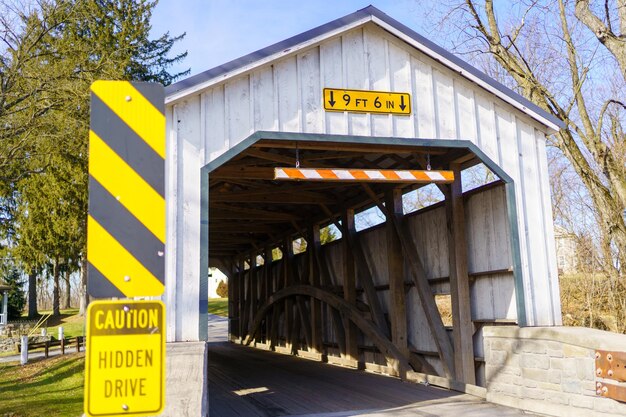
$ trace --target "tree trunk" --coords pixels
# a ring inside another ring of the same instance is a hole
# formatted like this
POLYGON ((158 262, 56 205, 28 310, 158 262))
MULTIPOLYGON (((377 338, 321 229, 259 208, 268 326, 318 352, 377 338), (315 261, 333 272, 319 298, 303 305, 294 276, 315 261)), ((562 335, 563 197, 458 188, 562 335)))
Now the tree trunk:
POLYGON ((64 308, 66 309, 70 309, 71 307, 71 290, 70 279, 70 275, 69 271, 65 271, 64 275, 65 287, 65 299, 64 308))
POLYGON ((86 313, 86 309, 89 302, 89 297, 87 293, 87 262, 86 257, 83 257, 82 262, 80 274, 81 274, 80 297, 80 303, 79 310, 80 308, 79 314, 83 317, 86 313))
POLYGON ((28 300, 28 316, 30 319, 34 318, 38 316, 37 305, 37 274, 35 269, 31 269, 28 279, 28 287, 29 291, 28 300))
POLYGON ((59 286, 60 274, 59 261, 55 259, 53 270, 53 277, 54 281, 53 288, 53 316, 60 316, 60 292, 59 286))

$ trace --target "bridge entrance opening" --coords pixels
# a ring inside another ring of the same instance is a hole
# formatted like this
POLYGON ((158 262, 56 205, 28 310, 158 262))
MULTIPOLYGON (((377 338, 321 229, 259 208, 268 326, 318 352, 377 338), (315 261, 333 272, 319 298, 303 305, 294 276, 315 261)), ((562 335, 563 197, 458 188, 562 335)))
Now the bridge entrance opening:
POLYGON ((515 196, 510 178, 469 141, 380 138, 258 132, 203 168, 203 244, 204 265, 218 268, 229 276, 229 340, 235 343, 349 367, 368 370, 463 390, 465 384, 484 385, 480 331, 483 323, 516 323, 523 291, 517 291, 519 254, 516 244, 515 196), (339 181, 286 181, 274 179, 275 167, 340 168, 355 170, 451 170, 455 179, 451 184, 434 184, 366 179, 339 181), (481 164, 494 181, 463 193, 466 170, 481 164), (415 194, 425 187, 435 188, 441 199, 422 209, 415 194))

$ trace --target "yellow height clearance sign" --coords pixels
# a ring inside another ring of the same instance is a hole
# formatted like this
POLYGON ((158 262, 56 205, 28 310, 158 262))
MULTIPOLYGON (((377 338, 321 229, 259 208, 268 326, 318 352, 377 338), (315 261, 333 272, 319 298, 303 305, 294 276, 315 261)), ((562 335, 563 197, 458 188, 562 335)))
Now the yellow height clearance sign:
POLYGON ((89 196, 87 249, 88 269, 88 293, 97 298, 148 296, 160 296, 164 290, 165 202, 164 180, 165 164, 165 135, 164 92, 163 85, 152 83, 132 83, 125 81, 95 81, 91 87, 91 113, 89 147, 89 196))
POLYGON ((164 408, 165 388, 165 336, 164 331, 165 309, 161 301, 120 301, 96 301, 91 303, 88 310, 87 333, 87 347, 84 411, 88 417, 98 417, 124 415, 129 416, 143 416, 160 414, 164 408))
POLYGON ((372 113, 407 115, 411 115, 411 101, 409 93, 384 92, 376 91, 354 90, 324 88, 323 92, 324 108, 328 111, 372 113))

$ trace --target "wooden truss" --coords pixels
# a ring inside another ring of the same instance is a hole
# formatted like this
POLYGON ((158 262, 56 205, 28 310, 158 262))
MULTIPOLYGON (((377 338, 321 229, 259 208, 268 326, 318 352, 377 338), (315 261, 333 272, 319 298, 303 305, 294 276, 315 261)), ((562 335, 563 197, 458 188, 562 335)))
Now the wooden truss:
POLYGON ((410 147, 339 144, 298 143, 298 159, 303 168, 314 166, 324 169, 330 166, 354 170, 423 170, 428 160, 435 170, 450 173, 439 187, 445 195, 449 247, 450 287, 453 310, 452 343, 436 305, 432 290, 421 260, 419 249, 407 229, 402 209, 402 194, 423 184, 358 181, 328 183, 273 181, 274 169, 296 163, 294 147, 282 142, 261 141, 209 175, 209 259, 229 275, 229 312, 231 338, 240 342, 298 354, 314 356, 358 367, 363 366, 362 353, 370 347, 359 345, 363 337, 375 346, 374 352, 386 358, 387 371, 405 378, 408 372, 437 373, 426 357, 437 356, 443 370, 442 377, 467 384, 475 384, 475 362, 473 344, 474 324, 471 319, 463 201, 459 171, 466 165, 475 163, 475 157, 463 150, 433 148, 416 150, 410 147), (385 312, 378 297, 374 271, 354 226, 355 211, 377 205, 386 216, 386 245, 390 296, 389 311, 385 312), (407 335, 405 266, 419 297, 437 352, 419 352, 409 345, 407 335), (320 227, 333 223, 342 233, 343 257, 342 286, 329 267, 320 240, 320 227), (293 241, 300 238, 307 240, 307 250, 296 259, 293 252, 293 241), (324 334, 332 334, 336 343, 329 345, 324 334), (273 253, 277 248, 283 253, 280 260, 273 253), (363 291, 363 302, 356 294, 363 291))

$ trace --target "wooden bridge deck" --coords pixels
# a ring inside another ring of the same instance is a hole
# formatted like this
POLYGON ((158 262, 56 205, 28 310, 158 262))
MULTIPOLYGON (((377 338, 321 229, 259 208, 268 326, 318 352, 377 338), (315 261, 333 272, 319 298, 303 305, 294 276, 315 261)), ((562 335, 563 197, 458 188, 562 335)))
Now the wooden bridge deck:
POLYGON ((472 396, 438 388, 401 382, 397 379, 343 368, 276 353, 257 350, 226 342, 209 343, 208 357, 209 413, 210 417, 253 416, 326 416, 330 417, 366 415, 371 416, 463 416, 467 417, 490 416, 508 417, 528 415, 522 411, 494 405, 472 396))

